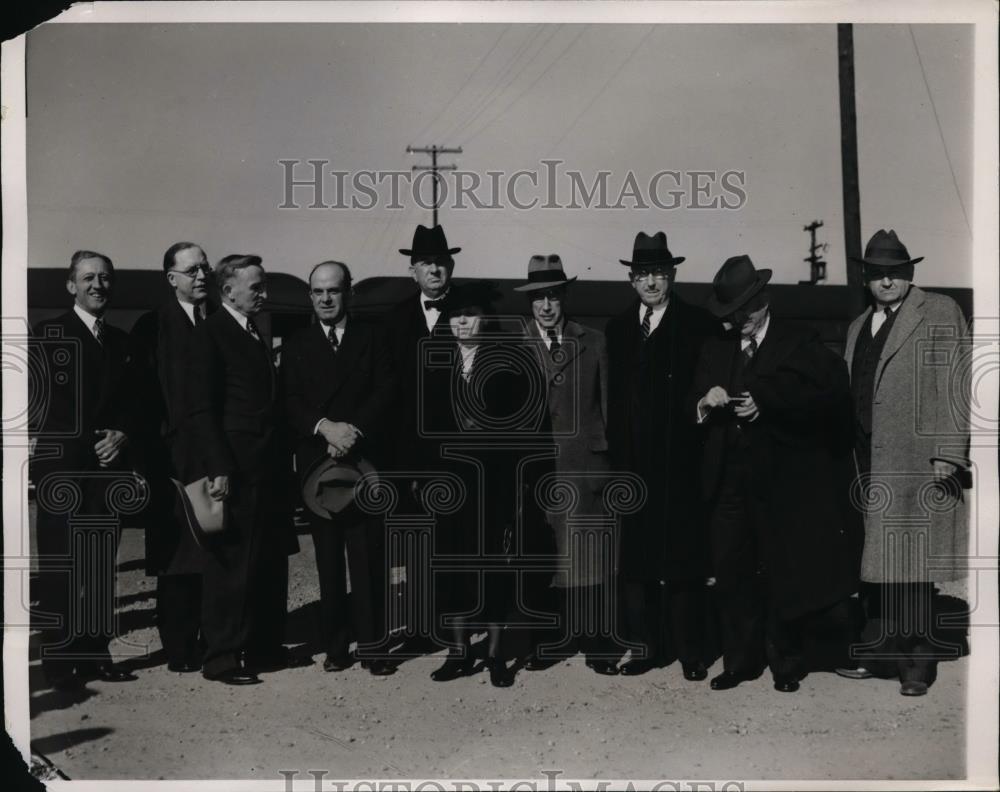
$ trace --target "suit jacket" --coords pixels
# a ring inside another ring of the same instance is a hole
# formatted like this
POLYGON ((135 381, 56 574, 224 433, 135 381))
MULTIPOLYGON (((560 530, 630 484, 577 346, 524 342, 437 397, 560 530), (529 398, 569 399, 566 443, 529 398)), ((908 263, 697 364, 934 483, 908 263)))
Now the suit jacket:
MULTIPOLYGON (((426 325, 421 303, 425 298, 419 291, 392 309, 384 319, 390 354, 396 376, 396 398, 393 423, 395 430, 392 444, 386 447, 382 455, 394 469, 425 469, 439 465, 438 444, 421 438, 418 428, 426 417, 417 413, 425 402, 416 396, 420 381, 419 371, 423 366, 420 356, 421 340, 432 337, 426 325)), ((450 332, 443 314, 434 331, 450 338, 450 332)))
MULTIPOLYGON (((101 429, 118 429, 133 439, 135 414, 129 374, 127 336, 121 329, 105 323, 102 345, 98 342, 74 310, 37 325, 29 344, 29 355, 37 376, 29 377, 30 428, 37 443, 31 462, 31 476, 36 485, 50 472, 88 472, 101 470, 93 447, 98 439, 94 432, 101 429)), ((124 470, 129 468, 129 448, 126 447, 110 470, 124 470)))
POLYGON ((707 571, 707 545, 705 541, 698 472, 699 437, 690 414, 684 410, 701 346, 707 336, 717 331, 718 324, 703 310, 689 305, 673 294, 663 320, 644 342, 639 321, 639 300, 608 322, 606 330, 609 357, 608 438, 614 468, 635 472, 644 479, 647 489, 646 506, 623 519, 619 567, 622 577, 635 580, 686 579, 704 577, 707 571))
MULTIPOLYGON (((963 370, 969 360, 970 342, 967 323, 958 305, 948 297, 924 291, 913 285, 894 321, 877 366, 872 411, 872 478, 887 497, 874 499, 864 515, 866 539, 862 564, 862 579, 871 582, 940 582, 964 577, 968 547, 968 513, 965 495, 957 479, 942 488, 934 484, 931 457, 947 458, 963 467, 969 445, 969 381, 963 370), (900 553, 907 538, 927 556, 900 553), (898 541, 886 542, 890 529, 898 541)), ((869 308, 849 326, 845 353, 848 367, 852 366, 859 333, 864 329, 873 309, 869 308)))
MULTIPOLYGON (((850 403, 846 365, 821 343, 814 331, 797 327, 772 317, 766 335, 742 380, 760 410, 758 419, 738 425, 735 415, 727 409, 711 410, 701 427, 706 435, 702 461, 703 492, 707 503, 714 502, 729 455, 737 453, 729 439, 736 430, 745 434, 747 463, 755 495, 747 516, 748 530, 755 530, 774 605, 785 619, 827 606, 853 593, 857 589, 858 541, 856 513, 851 506, 850 403)), ((692 421, 696 415, 695 403, 715 384, 728 389, 741 354, 739 334, 731 333, 705 341, 688 405, 692 421)))
POLYGON ((334 352, 321 325, 317 322, 293 336, 283 345, 282 388, 287 422, 293 435, 297 469, 301 479, 315 462, 327 455, 325 440, 313 432, 320 419, 354 424, 362 434, 355 449, 374 463, 378 463, 379 439, 396 395, 396 378, 382 327, 349 316, 338 351, 334 352))
POLYGON ((198 451, 191 470, 194 477, 229 476, 231 494, 227 502, 228 514, 233 531, 227 530, 228 540, 245 540, 253 531, 274 530, 282 532, 290 552, 298 549, 291 519, 291 462, 281 424, 278 403, 277 375, 270 350, 264 342, 256 340, 242 328, 228 310, 220 309, 195 328, 191 341, 191 361, 188 392, 189 420, 185 428, 198 451))
MULTIPOLYGON (((137 402, 143 405, 135 444, 141 470, 151 485, 153 497, 145 514, 147 574, 160 574, 172 567, 174 573, 192 573, 200 570, 193 547, 186 547, 181 560, 176 557, 180 540, 189 545, 190 536, 174 515, 176 492, 170 478, 186 483, 196 480, 200 453, 195 434, 186 427, 190 417, 188 393, 191 361, 191 343, 195 326, 176 298, 171 298, 158 308, 140 317, 130 333, 131 354, 137 402)), ((209 305, 209 316, 214 307, 209 305)))
MULTIPOLYGON (((554 462, 555 471, 568 477, 578 494, 573 506, 573 516, 602 516, 605 512, 602 494, 608 479, 597 474, 611 470, 606 431, 608 379, 607 345, 603 333, 570 320, 564 323, 561 359, 555 359, 544 344, 536 322, 529 320, 527 335, 538 355, 540 367, 545 377, 546 399, 554 442, 558 448, 558 455, 554 462)), ((568 513, 549 510, 547 517, 553 532, 558 556, 569 563, 570 577, 556 576, 556 585, 590 585, 605 582, 611 569, 603 570, 600 563, 608 559, 586 559, 582 555, 587 548, 587 541, 583 536, 575 543, 569 533, 585 533, 593 530, 585 523, 568 519, 568 513)))

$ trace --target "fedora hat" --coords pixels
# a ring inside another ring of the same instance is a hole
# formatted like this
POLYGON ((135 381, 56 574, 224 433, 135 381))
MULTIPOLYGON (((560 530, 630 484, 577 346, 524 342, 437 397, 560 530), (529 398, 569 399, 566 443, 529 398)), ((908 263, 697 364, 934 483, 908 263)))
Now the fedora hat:
POLYGON ((762 290, 771 278, 772 273, 770 269, 756 269, 750 257, 744 254, 727 259, 714 278, 712 285, 713 290, 706 303, 706 307, 714 316, 722 318, 736 311, 762 290))
POLYGON ((869 241, 862 258, 851 257, 855 261, 870 266, 884 268, 912 265, 922 261, 924 257, 910 258, 907 248, 899 239, 894 230, 886 231, 880 228, 869 241))
POLYGON ((449 248, 443 228, 439 224, 430 229, 422 225, 418 225, 415 231, 411 249, 399 249, 399 253, 411 257, 411 263, 424 260, 450 256, 461 251, 460 247, 449 248))
POLYGON ((369 461, 363 457, 351 456, 336 458, 325 455, 316 459, 303 478, 302 494, 304 506, 315 515, 328 519, 342 512, 354 502, 356 484, 363 476, 373 475, 377 484, 377 473, 369 461))
POLYGON ((175 479, 171 479, 178 492, 188 526, 196 543, 202 547, 213 537, 223 532, 225 527, 224 512, 224 502, 212 498, 208 491, 208 478, 204 477, 186 485, 175 479))
POLYGON ((633 246, 633 261, 619 260, 621 264, 632 267, 645 266, 674 266, 684 261, 685 257, 675 257, 671 254, 667 245, 667 238, 664 232, 660 231, 652 236, 639 232, 635 238, 633 246))
POLYGON ((535 255, 530 259, 528 267, 527 282, 522 285, 514 287, 514 291, 525 292, 547 289, 568 284, 578 279, 574 275, 573 279, 566 277, 561 259, 557 254, 551 254, 547 256, 535 255))

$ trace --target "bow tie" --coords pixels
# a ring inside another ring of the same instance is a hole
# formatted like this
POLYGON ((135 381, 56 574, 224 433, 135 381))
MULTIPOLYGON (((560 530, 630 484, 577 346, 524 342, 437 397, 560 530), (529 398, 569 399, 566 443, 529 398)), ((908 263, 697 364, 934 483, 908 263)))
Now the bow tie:
POLYGON ((424 300, 423 303, 425 310, 433 310, 442 311, 446 300, 442 296, 442 298, 424 300))

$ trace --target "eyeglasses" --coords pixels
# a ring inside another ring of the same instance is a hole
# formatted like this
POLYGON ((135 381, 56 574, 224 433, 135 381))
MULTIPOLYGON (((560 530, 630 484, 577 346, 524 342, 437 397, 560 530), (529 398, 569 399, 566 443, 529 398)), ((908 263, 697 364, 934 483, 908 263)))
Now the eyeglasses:
POLYGON ((651 276, 658 281, 662 281, 669 280, 671 275, 670 270, 664 269, 637 269, 631 271, 631 278, 634 282, 644 280, 651 276))
POLYGON ((210 276, 212 271, 210 266, 207 264, 202 264, 184 270, 172 269, 169 271, 180 274, 192 279, 196 278, 199 273, 205 275, 206 277, 210 276))

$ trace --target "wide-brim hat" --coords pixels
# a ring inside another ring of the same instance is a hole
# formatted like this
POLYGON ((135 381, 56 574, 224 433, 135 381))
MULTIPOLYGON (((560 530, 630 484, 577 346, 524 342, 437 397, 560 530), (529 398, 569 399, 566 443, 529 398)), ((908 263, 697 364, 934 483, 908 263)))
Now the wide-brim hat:
POLYGON ((195 541, 199 546, 204 547, 215 537, 225 531, 225 510, 223 501, 212 498, 208 491, 208 478, 204 477, 186 485, 175 479, 171 479, 178 492, 188 527, 195 541))
POLYGON ((436 225, 432 228, 428 228, 422 225, 418 225, 415 231, 411 248, 407 249, 403 248, 399 249, 400 254, 410 256, 412 262, 443 257, 448 257, 461 251, 460 247, 449 248, 444 230, 441 225, 436 225))
POLYGON ((923 256, 911 258, 905 246, 899 239, 894 230, 879 229, 868 242, 863 258, 851 257, 854 261, 866 265, 879 268, 891 268, 916 264, 924 259, 923 256))
POLYGON ((475 280, 452 286, 448 291, 443 308, 443 314, 469 307, 479 307, 488 312, 502 296, 496 287, 496 282, 489 280, 475 280))
POLYGON ((325 455, 316 460, 303 478, 302 493, 304 506, 315 515, 328 519, 344 511, 354 502, 357 484, 363 477, 370 476, 369 483, 377 486, 378 478, 376 470, 367 459, 355 455, 339 458, 335 458, 325 455))
POLYGON ((632 267, 651 266, 674 266, 684 261, 686 257, 676 257, 672 255, 668 247, 666 234, 661 231, 651 236, 640 231, 635 238, 633 246, 633 257, 631 261, 619 259, 621 264, 632 267))
POLYGON ((554 253, 548 256, 534 255, 529 261, 527 277, 527 282, 514 288, 514 291, 523 292, 528 292, 559 287, 576 281, 578 277, 567 278, 560 257, 554 253))
POLYGON ((773 275, 770 269, 756 269, 748 255, 739 255, 726 260, 713 280, 713 291, 706 302, 706 308, 715 316, 719 318, 727 316, 740 308, 763 289, 773 275))

